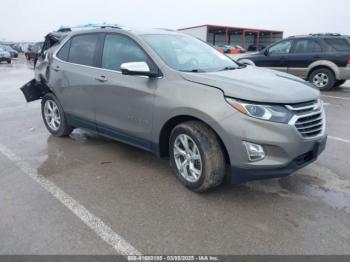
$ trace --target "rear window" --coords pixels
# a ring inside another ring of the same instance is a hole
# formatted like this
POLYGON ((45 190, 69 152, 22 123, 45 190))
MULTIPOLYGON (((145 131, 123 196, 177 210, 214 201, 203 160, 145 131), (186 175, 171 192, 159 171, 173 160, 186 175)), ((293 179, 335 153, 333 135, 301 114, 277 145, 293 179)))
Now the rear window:
POLYGON ((98 40, 98 34, 85 34, 87 35, 82 35, 76 36, 72 38, 69 52, 68 59, 69 62, 84 65, 93 66, 94 64, 95 51, 97 46, 98 40))
POLYGON ((339 38, 327 38, 329 39, 325 39, 325 42, 329 44, 331 47, 337 51, 350 51, 350 46, 349 42, 345 39, 339 38))

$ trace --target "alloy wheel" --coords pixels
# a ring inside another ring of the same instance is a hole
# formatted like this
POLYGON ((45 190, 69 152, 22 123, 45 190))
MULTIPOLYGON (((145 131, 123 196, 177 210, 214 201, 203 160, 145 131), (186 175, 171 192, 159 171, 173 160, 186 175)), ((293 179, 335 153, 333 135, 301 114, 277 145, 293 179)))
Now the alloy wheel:
POLYGON ((47 100, 44 105, 44 114, 45 120, 47 124, 53 131, 57 131, 60 127, 61 123, 61 118, 58 106, 57 105, 54 100, 47 100))
POLYGON ((185 134, 181 134, 176 137, 174 143, 173 152, 176 165, 178 171, 185 180, 192 183, 196 182, 199 180, 202 173, 202 161, 200 153, 198 147, 192 138, 185 134))
POLYGON ((323 73, 319 73, 315 75, 313 79, 313 84, 316 85, 316 86, 321 88, 326 86, 327 85, 329 81, 329 76, 328 78, 327 74, 323 73))

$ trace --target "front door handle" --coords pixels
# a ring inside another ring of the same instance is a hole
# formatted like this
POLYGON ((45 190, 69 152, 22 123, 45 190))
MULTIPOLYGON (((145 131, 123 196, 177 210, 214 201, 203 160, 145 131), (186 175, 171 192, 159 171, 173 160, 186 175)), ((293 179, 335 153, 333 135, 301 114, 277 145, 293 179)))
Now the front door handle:
POLYGON ((56 66, 56 68, 55 66, 53 70, 55 71, 58 72, 61 70, 59 66, 56 66))
POLYGON ((107 76, 97 76, 99 77, 95 77, 95 80, 102 82, 105 82, 109 80, 105 77, 107 76))

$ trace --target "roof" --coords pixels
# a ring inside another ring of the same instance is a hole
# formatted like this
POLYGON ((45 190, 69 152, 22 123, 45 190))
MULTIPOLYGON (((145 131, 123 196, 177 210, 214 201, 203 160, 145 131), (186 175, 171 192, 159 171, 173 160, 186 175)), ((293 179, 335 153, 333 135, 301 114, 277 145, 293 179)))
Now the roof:
POLYGON ((328 38, 333 38, 331 37, 337 38, 341 37, 341 38, 345 37, 349 37, 349 36, 333 33, 319 33, 315 34, 301 35, 290 36, 287 38, 323 38, 327 37, 328 38))
POLYGON ((234 30, 234 29, 250 31, 263 31, 268 32, 283 33, 283 31, 279 30, 261 29, 245 28, 241 27, 227 26, 222 25, 206 24, 202 24, 204 25, 200 25, 189 27, 177 29, 180 31, 184 30, 197 28, 204 27, 224 28, 230 29, 234 30))
POLYGON ((49 35, 51 35, 55 37, 60 39, 65 37, 68 35, 72 35, 84 33, 106 32, 128 32, 137 35, 158 34, 168 34, 166 35, 173 34, 180 35, 184 34, 175 30, 159 28, 153 29, 135 28, 137 29, 125 29, 106 27, 102 27, 104 28, 93 28, 77 29, 70 31, 68 30, 51 32, 49 35))

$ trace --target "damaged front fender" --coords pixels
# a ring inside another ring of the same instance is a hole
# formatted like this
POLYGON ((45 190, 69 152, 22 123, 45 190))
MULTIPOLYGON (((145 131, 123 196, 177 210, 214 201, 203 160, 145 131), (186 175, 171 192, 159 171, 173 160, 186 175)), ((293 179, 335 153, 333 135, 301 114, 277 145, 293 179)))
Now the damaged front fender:
POLYGON ((45 94, 46 94, 51 91, 50 90, 48 87, 35 79, 33 79, 20 88, 23 93, 25 98, 27 102, 30 102, 43 98, 45 94))

